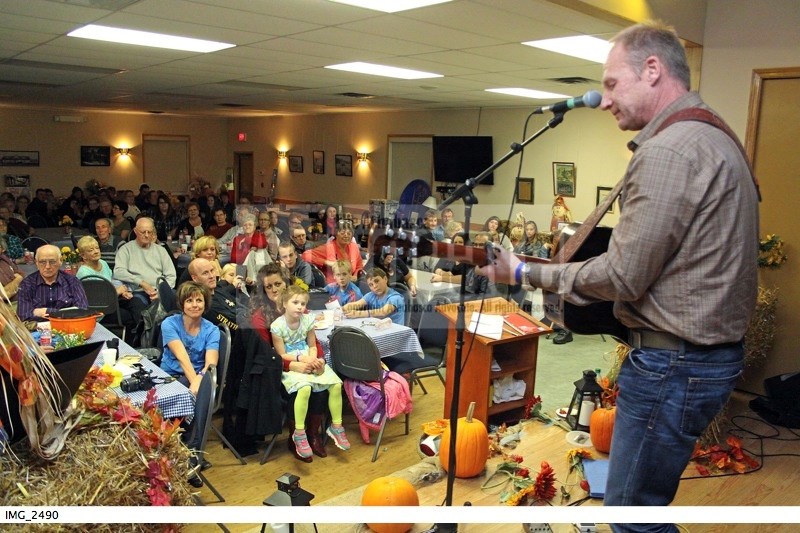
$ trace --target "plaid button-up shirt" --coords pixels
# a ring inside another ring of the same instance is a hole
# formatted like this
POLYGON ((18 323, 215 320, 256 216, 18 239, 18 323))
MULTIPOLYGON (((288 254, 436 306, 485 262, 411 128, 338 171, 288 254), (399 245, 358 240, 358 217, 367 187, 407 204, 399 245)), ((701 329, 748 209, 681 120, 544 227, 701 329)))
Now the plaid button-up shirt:
POLYGON ((60 271, 52 284, 48 285, 38 271, 27 276, 20 284, 18 292, 18 301, 17 314, 21 320, 34 320, 34 309, 45 307, 48 314, 60 309, 69 307, 88 308, 88 301, 82 285, 78 278, 60 271))

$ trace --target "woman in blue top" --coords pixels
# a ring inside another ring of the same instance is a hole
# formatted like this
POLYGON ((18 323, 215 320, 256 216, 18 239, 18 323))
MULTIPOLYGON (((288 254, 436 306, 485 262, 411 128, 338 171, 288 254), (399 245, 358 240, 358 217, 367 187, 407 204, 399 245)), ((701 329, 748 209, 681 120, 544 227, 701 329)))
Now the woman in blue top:
POLYGON ((210 302, 210 293, 206 287, 193 281, 183 283, 177 290, 177 299, 182 313, 169 316, 162 322, 161 329, 163 340, 163 351, 161 369, 178 378, 196 396, 204 373, 210 365, 217 365, 219 354, 220 332, 217 326, 202 317, 210 302))
POLYGON ((367 318, 371 317, 380 318, 389 317, 394 324, 404 325, 405 307, 405 299, 400 293, 393 289, 388 287, 388 277, 386 272, 379 268, 374 268, 366 273, 368 285, 371 291, 358 301, 347 304, 341 307, 347 318, 367 318))

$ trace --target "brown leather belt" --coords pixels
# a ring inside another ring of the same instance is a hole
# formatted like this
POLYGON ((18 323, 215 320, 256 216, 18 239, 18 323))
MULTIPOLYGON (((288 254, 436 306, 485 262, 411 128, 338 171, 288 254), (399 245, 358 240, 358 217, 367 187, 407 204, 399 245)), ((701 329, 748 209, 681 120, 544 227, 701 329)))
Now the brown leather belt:
POLYGON ((677 351, 681 350, 688 351, 705 351, 726 348, 735 346, 741 343, 741 341, 708 345, 698 345, 687 341, 667 332, 662 332, 644 329, 631 329, 629 332, 629 344, 634 348, 650 348, 677 351))

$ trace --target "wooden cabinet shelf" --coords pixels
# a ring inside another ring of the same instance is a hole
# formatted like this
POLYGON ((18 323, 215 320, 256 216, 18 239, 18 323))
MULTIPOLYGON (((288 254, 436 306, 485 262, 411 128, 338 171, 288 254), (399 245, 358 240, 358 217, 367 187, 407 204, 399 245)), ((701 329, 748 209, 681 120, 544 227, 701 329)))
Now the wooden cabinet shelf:
MULTIPOLYGON (((470 402, 477 402, 474 416, 487 424, 490 418, 505 421, 520 416, 529 398, 533 397, 535 380, 539 336, 549 334, 551 330, 529 315, 520 310, 516 303, 500 298, 491 298, 484 301, 482 312, 486 314, 496 314, 519 313, 542 328, 539 332, 521 335, 503 334, 502 338, 497 340, 481 336, 474 336, 468 331, 464 331, 464 340, 458 414, 464 416, 470 402), (525 393, 522 399, 489 405, 489 391, 494 379, 509 376, 525 382, 525 393), (493 358, 500 366, 502 370, 492 372, 491 367, 493 358)), ((449 321, 449 332, 446 353, 446 385, 444 417, 449 418, 454 387, 455 367, 455 325, 457 304, 449 304, 436 307, 449 321)), ((469 325, 471 314, 480 308, 481 301, 466 302, 465 322, 469 325)))

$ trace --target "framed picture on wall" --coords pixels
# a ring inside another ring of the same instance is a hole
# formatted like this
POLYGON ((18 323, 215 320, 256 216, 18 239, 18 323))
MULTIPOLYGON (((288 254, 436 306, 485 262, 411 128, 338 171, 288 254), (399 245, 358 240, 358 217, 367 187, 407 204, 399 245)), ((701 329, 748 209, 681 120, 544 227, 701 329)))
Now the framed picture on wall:
POLYGON ((80 146, 80 160, 81 166, 110 166, 110 146, 80 146))
POLYGON ((516 202, 523 204, 534 204, 534 178, 518 178, 517 181, 516 202))
MULTIPOLYGON (((605 200, 607 196, 611 193, 613 187, 604 187, 598 186, 596 193, 596 205, 598 205, 605 200)), ((605 213, 615 213, 615 207, 617 202, 615 200, 609 207, 605 213)))
POLYGON ((324 174, 325 172, 324 155, 324 151, 318 150, 314 150, 313 153, 313 162, 312 160, 313 172, 315 174, 324 174))
POLYGON ((0 166, 39 166, 39 151, 22 151, 0 150, 0 166))
POLYGON ((290 172, 303 172, 303 160, 302 156, 293 156, 289 155, 288 158, 288 163, 290 172))
POLYGON ((338 176, 345 176, 352 177, 352 155, 335 154, 335 174, 338 176))
POLYGON ((566 162, 553 162, 553 170, 554 196, 575 197, 576 193, 576 175, 574 163, 566 162))

